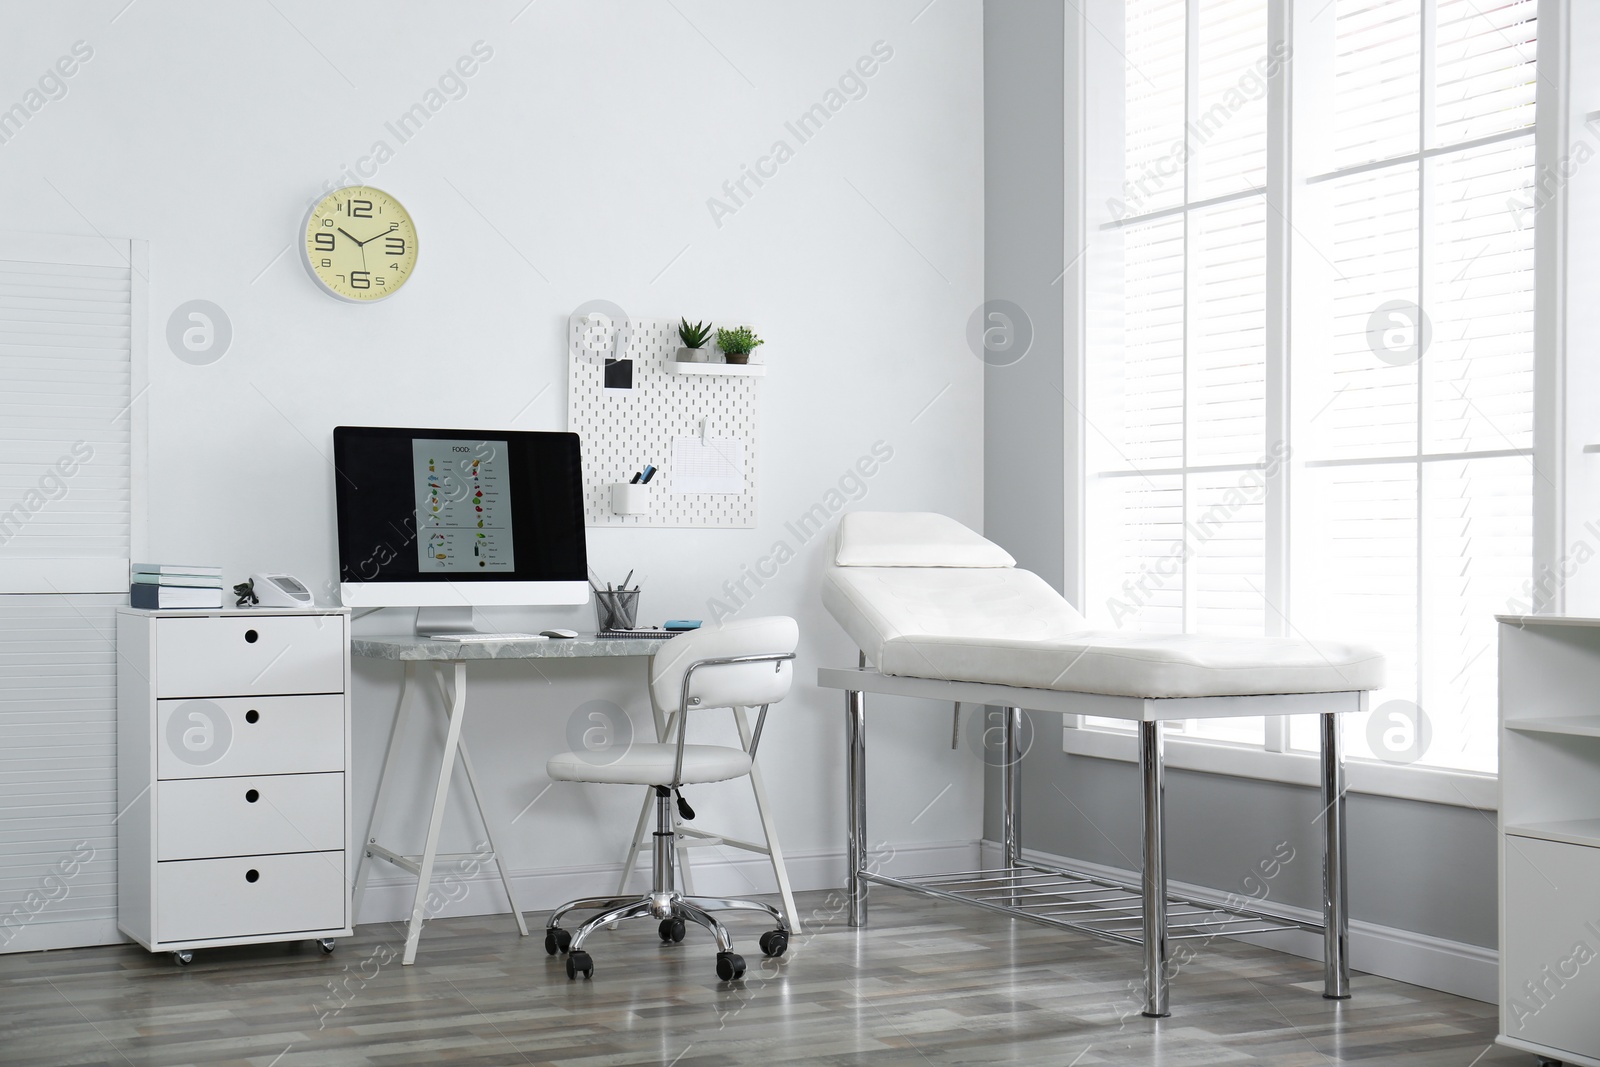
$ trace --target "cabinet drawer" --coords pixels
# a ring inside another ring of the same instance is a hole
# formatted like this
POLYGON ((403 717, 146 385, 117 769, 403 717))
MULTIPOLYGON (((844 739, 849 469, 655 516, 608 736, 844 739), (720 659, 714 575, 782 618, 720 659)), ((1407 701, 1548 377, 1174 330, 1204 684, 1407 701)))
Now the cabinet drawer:
POLYGON ((204 697, 265 694, 333 693, 345 691, 344 616, 250 616, 156 619, 156 685, 158 697, 204 697))
POLYGON ((172 779, 343 771, 345 764, 345 698, 341 695, 165 700, 157 702, 157 766, 159 779, 172 779))
POLYGON ((343 850, 346 844, 344 774, 330 773, 197 779, 159 782, 157 788, 157 858, 162 861, 259 854, 343 850))
POLYGON ((1590 1057, 1600 1057, 1600 1015, 1594 1008, 1600 1001, 1600 912, 1595 905, 1595 887, 1600 884, 1600 849, 1510 836, 1504 838, 1504 899, 1502 903, 1502 984, 1501 1033, 1507 1036, 1590 1057))
POLYGON ((165 862, 157 865, 157 936, 162 943, 342 929, 346 926, 346 889, 343 851, 165 862))

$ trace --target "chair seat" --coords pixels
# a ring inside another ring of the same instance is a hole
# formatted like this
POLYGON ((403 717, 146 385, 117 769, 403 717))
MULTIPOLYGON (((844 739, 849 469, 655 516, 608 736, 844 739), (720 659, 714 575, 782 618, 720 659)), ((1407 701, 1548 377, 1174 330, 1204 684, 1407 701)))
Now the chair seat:
MULTIPOLYGON (((676 744, 636 743, 610 762, 602 762, 607 756, 594 753, 565 752, 550 759, 546 771, 551 779, 564 781, 643 785, 664 785, 671 784, 676 757, 676 744)), ((751 757, 741 749, 725 746, 685 744, 681 783, 696 784, 723 781, 747 775, 752 767, 751 757)))

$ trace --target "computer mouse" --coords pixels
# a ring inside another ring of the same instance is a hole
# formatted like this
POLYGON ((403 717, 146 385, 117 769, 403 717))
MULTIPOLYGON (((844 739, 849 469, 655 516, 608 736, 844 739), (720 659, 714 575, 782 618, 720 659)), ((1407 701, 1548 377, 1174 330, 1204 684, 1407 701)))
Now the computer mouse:
POLYGON ((551 628, 540 631, 542 636, 553 638, 563 638, 570 639, 578 637, 578 632, 574 630, 563 628, 551 628))

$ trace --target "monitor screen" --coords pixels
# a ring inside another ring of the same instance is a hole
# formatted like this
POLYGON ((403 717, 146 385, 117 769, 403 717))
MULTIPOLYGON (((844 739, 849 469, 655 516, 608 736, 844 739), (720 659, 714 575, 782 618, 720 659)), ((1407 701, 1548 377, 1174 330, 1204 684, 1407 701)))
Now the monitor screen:
POLYGON ((570 597, 551 599, 533 588, 508 596, 508 590, 469 589, 464 596, 445 595, 445 589, 400 590, 394 584, 429 583, 475 587, 475 583, 584 583, 587 575, 580 450, 577 436, 571 433, 456 429, 336 427, 333 434, 341 585, 346 603, 570 603, 570 597))

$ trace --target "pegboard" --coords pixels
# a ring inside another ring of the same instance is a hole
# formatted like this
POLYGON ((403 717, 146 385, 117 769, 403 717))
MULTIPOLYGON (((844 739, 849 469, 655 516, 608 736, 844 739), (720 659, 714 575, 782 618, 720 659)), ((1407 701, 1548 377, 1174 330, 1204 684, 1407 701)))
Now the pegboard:
POLYGON ((613 390, 604 388, 604 363, 615 354, 617 323, 574 319, 569 324, 568 428, 581 439, 586 525, 594 526, 754 528, 756 521, 756 490, 758 467, 756 420, 757 377, 667 373, 664 367, 681 345, 674 320, 629 319, 624 329, 625 356, 633 360, 633 389, 613 390), (701 419, 707 419, 707 437, 741 439, 745 444, 742 494, 673 493, 672 438, 699 436, 701 419), (611 508, 610 487, 653 463, 659 469, 650 483, 650 514, 618 516, 611 508))

